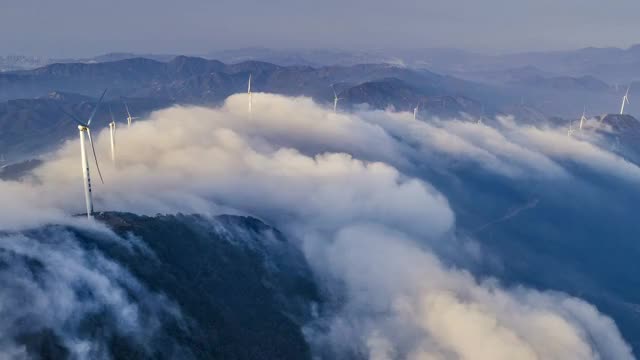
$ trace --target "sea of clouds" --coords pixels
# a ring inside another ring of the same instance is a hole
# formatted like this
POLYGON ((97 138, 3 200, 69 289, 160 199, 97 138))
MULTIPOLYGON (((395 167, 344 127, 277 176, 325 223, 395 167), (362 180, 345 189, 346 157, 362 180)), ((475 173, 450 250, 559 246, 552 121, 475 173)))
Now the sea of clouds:
MULTIPOLYGON (((354 113, 334 113, 308 99, 253 93, 253 113, 247 112, 247 95, 232 95, 221 108, 175 107, 152 113, 147 120, 118 128, 116 163, 109 162, 109 132, 93 129, 105 184, 99 183, 92 163, 95 210, 124 211, 152 215, 158 213, 249 214, 276 226, 304 251, 329 305, 303 330, 317 355, 333 358, 353 356, 383 359, 633 359, 632 352, 614 322, 585 301, 559 292, 501 285, 499 281, 454 265, 437 249, 448 247, 450 252, 468 252, 449 200, 429 176, 463 166, 502 181, 533 180, 567 185, 574 177, 574 165, 634 185, 640 182, 640 167, 597 145, 597 135, 585 133, 568 138, 566 130, 547 126, 520 125, 510 116, 479 123, 465 119, 413 119, 413 113, 362 110, 354 113)), ((36 294, 39 299, 56 298, 33 306, 30 314, 55 329, 79 358, 86 354, 91 340, 74 344, 76 332, 62 330, 84 306, 75 298, 54 297, 79 280, 100 292, 94 302, 108 306, 126 329, 153 331, 153 317, 141 319, 118 313, 138 307, 118 291, 119 283, 137 289, 149 302, 148 308, 180 316, 171 301, 149 292, 123 269, 84 251, 61 233, 59 242, 40 244, 19 232, 46 224, 62 224, 108 232, 90 221, 71 217, 84 209, 78 140, 68 142, 21 182, 0 181, 0 230, 11 234, 0 237, 0 263, 12 261, 8 253, 26 254, 59 269, 55 262, 71 257, 73 269, 47 280, 50 286, 35 285, 17 264, 0 273, 0 335, 11 334, 12 321, 22 315, 15 302, 17 293, 36 294), (51 317, 44 308, 62 308, 51 317)), ((19 355, 20 349, 6 336, 1 336, 0 354, 19 355)))

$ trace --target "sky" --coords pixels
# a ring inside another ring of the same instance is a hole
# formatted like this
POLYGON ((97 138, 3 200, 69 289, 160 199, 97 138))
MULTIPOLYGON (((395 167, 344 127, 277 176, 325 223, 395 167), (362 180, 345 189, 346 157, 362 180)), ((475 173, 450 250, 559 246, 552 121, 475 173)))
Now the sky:
POLYGON ((101 0, 1 0, 0 25, 0 54, 17 54, 59 57, 90 56, 110 52, 122 51, 142 53, 201 54, 214 50, 249 47, 354 49, 358 50, 443 47, 467 49, 486 53, 570 49, 592 46, 628 47, 640 38, 640 28, 636 23, 640 9, 640 2, 636 0, 437 0, 322 0, 182 0, 101 0))

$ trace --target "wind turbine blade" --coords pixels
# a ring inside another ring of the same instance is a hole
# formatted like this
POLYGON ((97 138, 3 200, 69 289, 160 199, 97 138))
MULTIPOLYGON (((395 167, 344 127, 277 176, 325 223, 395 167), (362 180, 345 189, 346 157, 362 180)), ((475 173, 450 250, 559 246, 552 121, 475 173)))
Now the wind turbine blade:
POLYGON ((334 95, 335 98, 337 98, 337 94, 333 85, 333 83, 330 87, 332 88, 334 95))
POLYGON ((87 120, 87 125, 90 125, 91 123, 91 122, 96 114, 99 107, 107 91, 107 89, 105 89, 102 94, 91 115, 88 121, 87 120))
POLYGON ((80 125, 83 126, 87 126, 86 124, 82 122, 79 118, 63 109, 62 107, 59 107, 59 110, 65 114, 70 117, 76 122, 80 125))
POLYGON ((109 106, 109 111, 111 118, 112 122, 115 123, 115 121, 111 106, 109 106))
POLYGON ((89 128, 87 128, 87 132, 89 141, 92 148, 92 150, 96 166, 101 182, 104 184, 103 177, 102 177, 98 162, 96 153, 94 145, 92 139, 91 132, 89 128))
POLYGON ((250 73, 248 84, 248 92, 250 95, 251 91, 251 86, 252 74, 250 73))

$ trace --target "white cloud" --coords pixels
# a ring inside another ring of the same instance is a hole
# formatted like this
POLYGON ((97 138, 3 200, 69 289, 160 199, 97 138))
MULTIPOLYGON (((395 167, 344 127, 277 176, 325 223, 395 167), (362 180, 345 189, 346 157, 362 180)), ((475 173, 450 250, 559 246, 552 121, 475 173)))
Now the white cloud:
MULTIPOLYGON (((109 358, 108 343, 112 335, 125 336, 133 343, 148 347, 160 332, 161 321, 171 318, 180 323, 182 319, 178 308, 163 296, 152 293, 125 269, 101 255, 100 251, 89 251, 83 248, 74 234, 60 228, 48 228, 41 233, 11 234, 0 235, 0 264, 4 264, 0 273, 0 335, 0 358, 29 358, 34 354, 29 354, 24 346, 19 344, 19 336, 49 331, 54 333, 61 344, 66 347, 74 359, 109 358), (104 319, 102 331, 87 331, 87 319, 91 317, 104 319)), ((124 242, 106 231, 99 232, 89 229, 98 241, 124 242)))
MULTIPOLYGON (((477 279, 471 274, 444 266, 424 244, 429 240, 448 238, 455 229, 455 217, 446 198, 425 180, 405 174, 416 164, 438 167, 457 161, 468 161, 500 176, 522 178, 534 173, 545 178, 564 182, 571 172, 562 167, 562 161, 571 160, 633 180, 637 178, 638 168, 591 144, 559 136, 555 130, 523 127, 505 123, 495 128, 455 120, 420 122, 411 120, 411 115, 376 111, 336 115, 306 99, 254 93, 253 117, 247 114, 246 95, 232 96, 221 109, 175 107, 153 113, 149 120, 135 123, 132 128, 117 130, 117 166, 103 162, 106 185, 95 182, 96 208, 154 214, 158 212, 248 213, 271 222, 299 241, 323 287, 336 297, 338 312, 323 320, 329 330, 325 333, 312 326, 309 331, 315 344, 329 344, 337 353, 347 348, 377 359, 402 357, 420 359, 633 358, 614 323, 584 302, 564 295, 523 289, 504 289, 493 281, 477 279)), ((62 215, 83 211, 82 190, 77 141, 71 141, 23 183, 0 182, 0 198, 16 206, 0 223, 0 229, 58 221, 62 215)), ((104 131, 96 137, 99 154, 108 154, 108 134, 104 131)))

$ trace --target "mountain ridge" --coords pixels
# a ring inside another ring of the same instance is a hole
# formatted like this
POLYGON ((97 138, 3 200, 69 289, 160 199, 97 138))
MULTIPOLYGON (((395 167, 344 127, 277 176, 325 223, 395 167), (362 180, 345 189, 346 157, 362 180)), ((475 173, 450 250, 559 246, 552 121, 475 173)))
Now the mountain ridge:
MULTIPOLYGON (((42 246, 60 248, 63 243, 70 242, 79 249, 68 255, 72 258, 81 255, 90 258, 95 254, 115 268, 126 269, 126 277, 140 284, 126 290, 126 300, 139 308, 140 319, 147 313, 158 318, 148 320, 158 323, 147 338, 130 338, 117 326, 109 313, 96 308, 79 309, 70 322, 80 321, 81 326, 69 334, 64 322, 48 323, 35 321, 16 327, 11 340, 23 345, 28 354, 36 358, 73 356, 75 349, 70 346, 74 331, 96 344, 102 343, 106 346, 93 356, 106 353, 116 358, 159 359, 181 358, 240 359, 261 359, 265 358, 300 359, 310 358, 310 350, 302 332, 302 326, 311 319, 311 307, 320 301, 318 290, 303 255, 276 229, 255 218, 230 215, 211 217, 200 215, 168 215, 142 216, 129 213, 104 212, 95 214, 96 220, 108 226, 116 236, 85 229, 49 225, 21 232, 20 236, 42 246), (157 297, 159 293, 163 315, 139 297, 157 297)), ((20 284, 38 281, 56 270, 35 254, 19 259, 0 248, 0 272, 11 272, 19 268, 18 263, 40 264, 31 276, 19 273, 13 294, 28 293, 30 288, 22 288, 20 284)), ((72 284, 73 295, 89 303, 94 283, 72 284)), ((95 266, 89 261, 76 261, 86 267, 95 266)), ((51 281, 65 281, 53 276, 51 281)), ((1 237, 13 236, 2 232, 1 237)), ((100 271, 96 268, 81 271, 100 271)))

